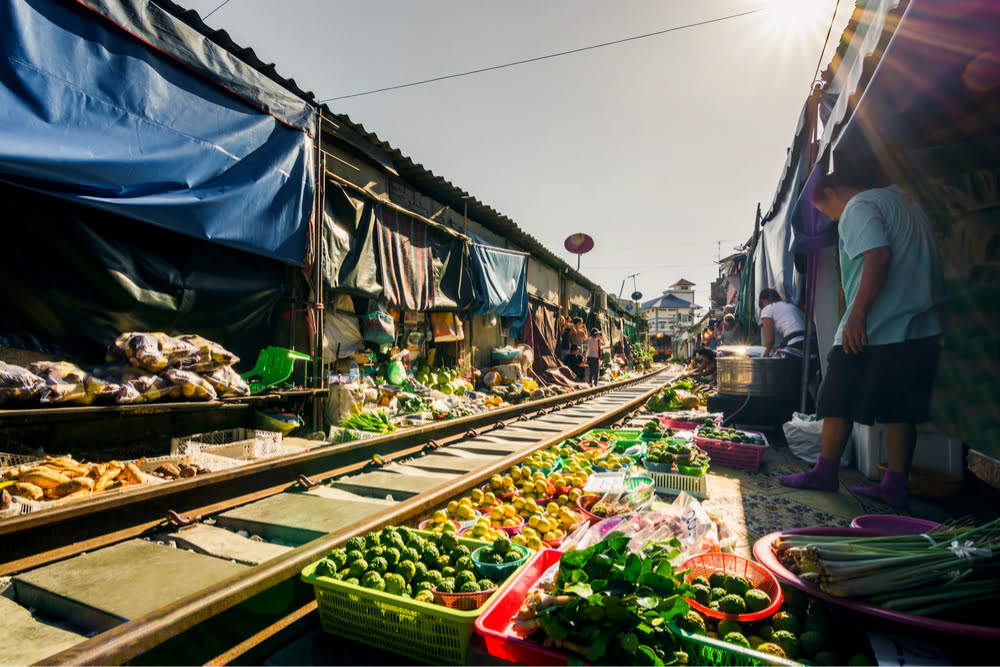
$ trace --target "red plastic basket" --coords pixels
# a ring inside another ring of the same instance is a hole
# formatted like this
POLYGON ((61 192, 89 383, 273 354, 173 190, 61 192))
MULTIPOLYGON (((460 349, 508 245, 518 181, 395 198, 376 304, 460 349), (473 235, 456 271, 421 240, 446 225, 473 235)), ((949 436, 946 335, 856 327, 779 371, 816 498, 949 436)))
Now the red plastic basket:
POLYGON ((762 433, 747 431, 745 432, 760 436, 763 440, 764 445, 756 445, 748 443, 736 443, 705 438, 699 436, 700 428, 693 440, 710 456, 712 465, 717 465, 738 468, 757 472, 760 466, 761 459, 765 450, 769 448, 769 444, 766 438, 762 433))
POLYGON ((538 552, 513 576, 504 589, 483 611, 475 623, 476 630, 483 637, 487 650, 492 656, 518 664, 527 665, 567 665, 567 655, 558 651, 547 649, 535 643, 520 638, 512 632, 513 619, 530 589, 551 566, 560 560, 562 552, 550 548, 538 552))
POLYGON ((436 603, 445 607, 462 611, 468 611, 476 609, 482 606, 489 597, 498 589, 495 585, 494 587, 486 591, 473 592, 469 593, 446 593, 438 591, 436 588, 432 589, 436 603))
POLYGON ((680 566, 680 570, 692 570, 686 577, 687 582, 698 576, 708 576, 717 571, 746 577, 754 588, 759 588, 768 594, 772 603, 766 608, 760 611, 742 614, 729 614, 708 608, 691 599, 687 599, 692 608, 709 617, 740 622, 748 622, 766 618, 777 612, 781 605, 783 596, 778 580, 768 569, 753 561, 735 554, 711 552, 692 556, 680 566))

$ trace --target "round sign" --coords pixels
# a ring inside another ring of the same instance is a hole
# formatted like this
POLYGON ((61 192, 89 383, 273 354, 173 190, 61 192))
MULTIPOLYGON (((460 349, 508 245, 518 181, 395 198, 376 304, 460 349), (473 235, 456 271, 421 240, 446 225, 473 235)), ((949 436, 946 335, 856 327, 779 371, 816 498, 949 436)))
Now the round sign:
POLYGON ((627 312, 631 312, 633 309, 633 304, 631 303, 629 303, 625 305, 625 309, 627 312))
POLYGON ((631 294, 631 299, 634 301, 639 301, 642 297, 642 293, 637 291, 636 291, 631 294))
POLYGON ((565 239, 564 244, 565 249, 571 253, 581 255, 586 253, 593 249, 594 245, 594 239, 585 233, 577 233, 569 236, 565 239))

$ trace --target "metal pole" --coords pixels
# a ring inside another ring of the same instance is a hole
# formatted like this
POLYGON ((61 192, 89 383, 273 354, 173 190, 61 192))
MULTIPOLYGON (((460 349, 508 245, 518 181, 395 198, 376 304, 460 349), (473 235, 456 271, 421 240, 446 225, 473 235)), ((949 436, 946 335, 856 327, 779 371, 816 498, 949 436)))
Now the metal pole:
POLYGON ((811 352, 811 338, 813 326, 814 308, 814 302, 813 293, 815 289, 815 281, 814 276, 816 269, 815 252, 811 251, 806 255, 805 318, 805 339, 803 343, 803 358, 801 376, 800 399, 800 412, 805 413, 808 395, 809 363, 811 352))
MULTIPOLYGON (((324 240, 323 235, 325 227, 323 219, 325 207, 325 158, 322 151, 322 110, 316 108, 316 181, 314 203, 314 290, 315 303, 325 307, 323 265, 324 240)), ((324 336, 324 309, 308 309, 307 316, 316 320, 314 335, 313 379, 310 386, 328 389, 329 377, 323 344, 324 336)), ((312 403, 312 431, 321 430, 321 398, 314 397, 312 403)))

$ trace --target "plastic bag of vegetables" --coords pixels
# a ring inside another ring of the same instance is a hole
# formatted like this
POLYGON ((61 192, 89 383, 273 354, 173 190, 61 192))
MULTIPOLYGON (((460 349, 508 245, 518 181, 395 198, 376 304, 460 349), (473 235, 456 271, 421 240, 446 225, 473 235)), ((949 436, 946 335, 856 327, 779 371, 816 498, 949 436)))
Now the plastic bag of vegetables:
MULTIPOLYGON (((183 369, 203 373, 234 365, 239 361, 239 357, 227 350, 219 344, 196 334, 184 334, 175 337, 179 340, 192 346, 196 349, 196 356, 183 360, 179 366, 183 369)), ((240 396, 249 394, 236 394, 240 396)))
POLYGON ((119 385, 119 390, 115 397, 115 401, 120 404, 143 403, 161 400, 178 398, 181 394, 181 388, 162 377, 126 363, 119 362, 102 365, 93 369, 91 374, 119 385))
POLYGON ((220 398, 248 396, 251 390, 245 380, 230 366, 222 366, 213 370, 201 373, 202 378, 210 384, 215 390, 220 398))
POLYGON ((108 346, 107 361, 127 360, 133 365, 148 371, 155 373, 184 364, 196 363, 199 358, 198 351, 195 346, 161 332, 148 333, 128 332, 122 334, 108 346))
POLYGON ((80 405, 89 405, 100 400, 113 400, 121 388, 117 384, 95 376, 68 362, 39 361, 28 365, 27 370, 42 379, 45 383, 40 395, 40 403, 47 404, 73 403, 80 405))
POLYGON ((217 400, 217 394, 212 385, 206 380, 197 374, 192 372, 178 369, 170 369, 165 372, 164 377, 176 386, 180 387, 182 397, 195 400, 217 400))
POLYGON ((20 366, 0 362, 0 405, 8 401, 26 401, 38 397, 45 385, 45 381, 33 373, 20 366))

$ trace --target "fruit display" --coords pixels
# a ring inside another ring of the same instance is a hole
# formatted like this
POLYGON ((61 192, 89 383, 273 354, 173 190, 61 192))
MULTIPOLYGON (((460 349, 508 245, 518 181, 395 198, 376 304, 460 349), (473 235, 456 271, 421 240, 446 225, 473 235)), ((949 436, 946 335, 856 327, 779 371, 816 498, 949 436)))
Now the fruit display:
POLYGON ((343 547, 332 551, 314 566, 313 574, 376 590, 429 603, 435 602, 433 591, 450 592, 475 592, 492 590, 500 583, 478 574, 471 560, 472 547, 462 544, 454 533, 423 534, 403 528, 387 527, 380 531, 349 539, 343 547))
POLYGON ((602 456, 597 457, 592 461, 594 471, 604 471, 628 469, 632 467, 633 463, 631 459, 626 456, 612 453, 607 453, 602 456))
POLYGON ((472 559, 473 563, 484 564, 488 566, 514 565, 524 561, 529 556, 528 552, 514 545, 509 537, 504 535, 496 538, 491 545, 482 547, 473 552, 472 559))
POLYGON ((850 638, 835 636, 837 632, 828 607, 819 600, 807 598, 795 589, 787 588, 784 592, 784 601, 780 609, 768 618, 753 622, 740 622, 709 618, 692 609, 684 616, 675 620, 676 625, 685 631, 721 640, 730 644, 785 659, 819 665, 875 665, 865 646, 854 645, 850 638))
POLYGON ((472 498, 467 497, 459 500, 449 502, 445 511, 448 518, 461 523, 472 521, 479 518, 480 514, 474 507, 472 498))
POLYGON ((653 466, 646 465, 647 469, 657 466, 668 466, 676 465, 679 474, 704 475, 710 463, 710 457, 697 447, 689 443, 681 441, 655 441, 648 444, 644 460, 645 464, 653 464, 653 466))
POLYGON ((469 493, 471 494, 465 498, 469 499, 472 505, 481 511, 500 504, 500 502, 493 491, 484 491, 483 489, 475 488, 469 493))
POLYGON ((560 471, 564 477, 569 477, 573 482, 572 486, 581 487, 585 484, 593 466, 592 462, 581 455, 575 455, 565 460, 560 471))
POLYGON ((674 383, 669 387, 663 389, 653 396, 647 401, 646 408, 653 412, 661 412, 685 409, 695 410, 708 402, 703 395, 694 391, 694 384, 688 380, 683 380, 674 383))
POLYGON ((505 528, 514 529, 524 524, 524 518, 519 515, 516 508, 511 504, 505 503, 490 510, 489 521, 491 527, 498 528, 502 527, 505 528))
POLYGON ((558 465, 559 456, 550 449, 534 452, 522 462, 522 467, 526 467, 533 471, 550 471, 558 465))
POLYGON ((446 510, 436 510, 431 519, 421 524, 421 529, 429 532, 442 533, 456 533, 459 529, 455 521, 449 518, 446 510))
POLYGON ((717 425, 712 421, 707 419, 697 432, 698 437, 708 439, 734 443, 743 443, 757 445, 765 445, 764 440, 760 435, 736 429, 722 427, 717 425))
POLYGON ((501 536, 507 534, 502 530, 495 528, 491 525, 490 519, 486 517, 482 517, 470 528, 463 532, 462 536, 485 541, 491 541, 501 536))
POLYGON ((497 495, 512 494, 516 493, 515 481, 512 476, 508 474, 502 476, 494 473, 488 481, 484 490, 488 490, 497 495))
POLYGON ((553 473, 546 479, 551 486, 558 491, 574 488, 579 488, 585 485, 588 477, 582 473, 573 474, 553 473))
POLYGON ((763 611, 773 602, 768 593, 761 589, 754 587, 746 577, 717 570, 708 576, 698 576, 691 580, 694 601, 706 608, 726 614, 745 614, 763 611))

